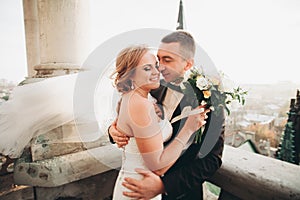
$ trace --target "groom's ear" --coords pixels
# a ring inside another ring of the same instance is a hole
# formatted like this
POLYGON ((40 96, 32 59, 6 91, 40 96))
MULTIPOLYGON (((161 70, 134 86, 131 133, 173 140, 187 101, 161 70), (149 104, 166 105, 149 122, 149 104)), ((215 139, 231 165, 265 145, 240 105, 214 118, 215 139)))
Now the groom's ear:
POLYGON ((186 66, 184 68, 185 71, 188 71, 191 67, 192 69, 192 67, 194 64, 194 59, 191 58, 191 59, 186 60, 187 62, 186 66))

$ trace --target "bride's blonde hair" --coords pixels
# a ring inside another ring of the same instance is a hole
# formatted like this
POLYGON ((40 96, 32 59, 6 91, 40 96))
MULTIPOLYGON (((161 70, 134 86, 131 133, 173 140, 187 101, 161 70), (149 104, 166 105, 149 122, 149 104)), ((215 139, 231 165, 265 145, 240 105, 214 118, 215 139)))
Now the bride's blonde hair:
POLYGON ((119 92, 124 93, 128 92, 132 89, 133 83, 131 79, 131 78, 135 72, 135 68, 137 67, 139 62, 144 55, 149 49, 147 45, 133 45, 121 50, 121 51, 118 55, 116 61, 116 69, 114 73, 113 73, 111 77, 116 76, 114 80, 114 83, 116 87, 119 92))

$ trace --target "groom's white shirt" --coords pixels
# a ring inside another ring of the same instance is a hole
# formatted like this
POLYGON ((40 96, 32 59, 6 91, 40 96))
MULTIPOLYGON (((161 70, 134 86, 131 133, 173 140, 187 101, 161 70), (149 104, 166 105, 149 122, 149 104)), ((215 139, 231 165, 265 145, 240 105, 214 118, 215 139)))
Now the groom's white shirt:
MULTIPOLYGON (((175 110, 179 104, 182 99, 184 95, 184 94, 179 92, 175 90, 173 90, 169 88, 167 88, 167 90, 165 98, 163 102, 162 102, 165 115, 165 117, 169 120, 167 121, 171 121, 172 116, 175 110)), ((193 138, 195 137, 191 137, 185 146, 183 150, 184 150, 183 152, 190 146, 193 141, 193 138)))

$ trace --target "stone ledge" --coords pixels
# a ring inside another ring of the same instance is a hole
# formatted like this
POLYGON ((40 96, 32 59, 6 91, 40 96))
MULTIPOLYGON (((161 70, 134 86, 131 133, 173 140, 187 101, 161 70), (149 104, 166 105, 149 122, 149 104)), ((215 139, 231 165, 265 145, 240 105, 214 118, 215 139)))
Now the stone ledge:
POLYGON ((37 136, 33 141, 31 145, 31 156, 33 161, 43 160, 64 155, 78 152, 107 145, 110 145, 110 143, 107 135, 100 136, 99 138, 92 141, 86 142, 82 141, 77 131, 75 122, 73 121, 58 127, 44 134, 37 136))
POLYGON ((300 166, 281 161, 276 159, 245 151, 240 149, 225 145, 223 159, 223 163, 221 167, 211 179, 210 182, 220 187, 224 190, 242 199, 250 199, 254 200, 265 199, 300 199, 300 183, 299 179, 300 175, 300 166))
POLYGON ((69 74, 77 73, 81 70, 81 66, 77 64, 69 63, 58 63, 54 62, 56 63, 45 63, 34 66, 34 70, 38 72, 32 77, 35 78, 47 78, 52 77, 69 74))
POLYGON ((109 170, 109 171, 93 176, 83 179, 67 184, 61 186, 48 188, 44 187, 36 187, 36 200, 48 200, 61 199, 68 200, 66 199, 73 200, 111 200, 115 182, 118 175, 118 170, 109 170))
POLYGON ((30 159, 30 154, 23 157, 18 160, 15 165, 14 174, 14 178, 15 184, 36 186, 45 187, 55 187, 59 186, 75 181, 108 171, 109 170, 119 168, 121 164, 121 152, 116 146, 112 145, 107 145, 101 147, 90 149, 83 151, 65 155, 59 156, 44 160, 32 162, 30 159))

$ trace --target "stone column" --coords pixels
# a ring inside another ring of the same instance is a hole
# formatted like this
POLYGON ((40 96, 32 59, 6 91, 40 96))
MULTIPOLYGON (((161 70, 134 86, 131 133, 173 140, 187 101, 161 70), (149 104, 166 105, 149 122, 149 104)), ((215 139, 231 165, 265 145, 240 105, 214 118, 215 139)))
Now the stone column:
MULTIPOLYGON (((14 178, 15 184, 35 186, 35 199, 53 199, 59 197, 73 197, 87 199, 107 198, 111 195, 114 183, 118 173, 119 172, 111 170, 120 166, 120 151, 109 144, 108 140, 105 135, 95 141, 82 143, 80 140, 76 142, 68 140, 76 137, 81 139, 78 135, 76 129, 75 122, 73 121, 62 125, 44 134, 32 139, 30 146, 30 151, 26 148, 25 152, 15 165, 14 178), (87 188, 95 188, 92 191, 82 192, 78 188, 83 185, 87 188), (96 180, 94 179, 95 175, 100 177, 96 180), (95 185, 95 182, 99 182, 96 189, 95 185), (101 192, 104 187, 106 192, 101 192), (107 152, 111 153, 107 157, 107 152), (97 193, 96 197, 92 196, 97 193)), ((34 53, 27 53, 28 59, 39 58, 35 61, 37 64, 34 68, 37 72, 27 83, 45 78, 77 72, 89 53, 89 1, 85 0, 29 0, 24 0, 24 14, 35 8, 37 12, 35 16, 35 27, 25 24, 25 28, 31 33, 33 39, 25 42, 27 42, 28 48, 37 51, 34 53), (32 40, 38 41, 33 44, 32 40)))
POLYGON ((35 75, 34 66, 40 64, 40 60, 39 35, 39 26, 38 15, 37 4, 37 0, 23 0, 24 23, 25 29, 26 50, 27 57, 27 61, 28 77, 32 77, 35 75))
POLYGON ((60 75, 77 72, 89 53, 89 3, 84 0, 37 0, 38 17, 39 25, 39 40, 40 62, 41 63, 35 66, 37 73, 35 77, 48 77, 60 75))

